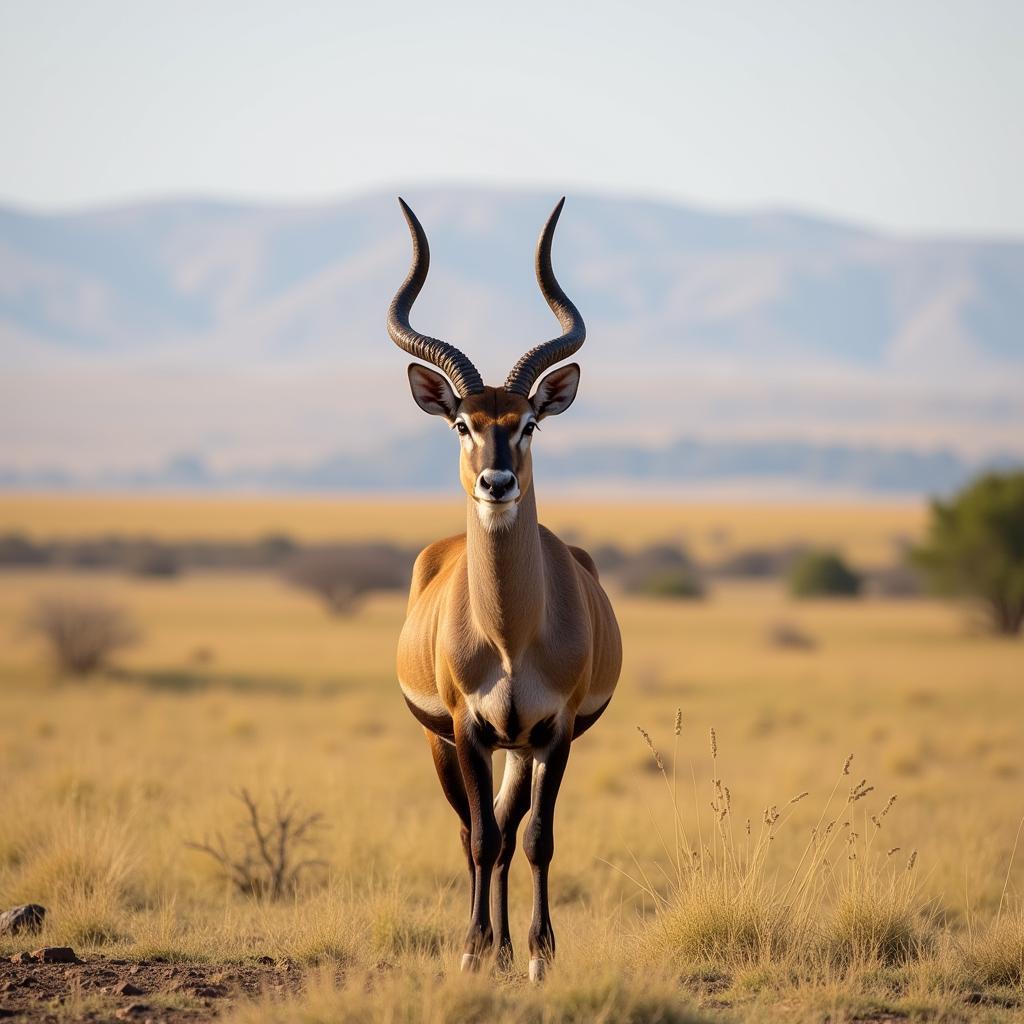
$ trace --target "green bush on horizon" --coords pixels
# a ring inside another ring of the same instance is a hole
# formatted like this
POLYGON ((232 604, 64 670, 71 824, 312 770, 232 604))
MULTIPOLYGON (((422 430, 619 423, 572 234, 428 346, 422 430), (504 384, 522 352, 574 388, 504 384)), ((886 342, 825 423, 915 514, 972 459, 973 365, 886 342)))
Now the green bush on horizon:
POLYGON ((828 550, 806 552, 793 565, 788 576, 789 593, 798 598, 823 596, 840 597, 855 597, 860 594, 863 583, 861 576, 848 566, 837 552, 828 550))

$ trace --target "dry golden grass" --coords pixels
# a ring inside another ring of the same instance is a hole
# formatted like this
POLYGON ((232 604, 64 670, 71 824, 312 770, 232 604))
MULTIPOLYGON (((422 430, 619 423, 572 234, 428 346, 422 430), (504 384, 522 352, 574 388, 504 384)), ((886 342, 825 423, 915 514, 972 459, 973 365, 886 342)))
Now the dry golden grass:
MULTIPOLYGON (((1024 856, 1008 867, 1024 797, 1024 649, 974 631, 958 609, 929 601, 792 602, 772 583, 729 583, 702 602, 676 604, 616 596, 627 653, 620 691, 602 721, 575 746, 560 801, 552 889, 560 960, 542 992, 525 985, 520 972, 499 982, 456 974, 468 896, 455 819, 440 793, 423 739, 393 683, 393 650, 405 603, 398 595, 373 598, 351 618, 329 618, 313 600, 266 575, 194 574, 163 582, 108 575, 20 572, 0 576, 0 906, 33 899, 51 908, 44 941, 136 957, 237 960, 256 955, 290 958, 314 971, 306 997, 239 1008, 239 1021, 433 1020, 620 1021, 883 1019, 888 1011, 924 1020, 1013 1020, 1023 995, 1020 896, 1024 856), (293 900, 272 904, 243 899, 187 841, 233 824, 241 785, 263 794, 288 787, 330 824, 318 851, 330 868, 311 873, 293 900), (99 595, 132 611, 143 641, 120 657, 116 674, 84 682, 56 679, 39 644, 21 625, 36 596, 55 592, 99 595), (837 809, 863 776, 878 788, 852 804, 826 857, 805 854, 846 754, 856 755, 832 805, 837 809), (704 871, 681 871, 669 785, 672 772, 688 849, 704 850, 704 871), (792 621, 818 643, 812 651, 768 644, 770 625, 792 621), (711 821, 716 777, 729 789, 725 837, 711 821), (761 815, 775 804, 783 816, 758 854, 761 815), (669 776, 660 774, 635 725, 649 729, 669 776), (683 707, 677 760, 672 713, 683 707), (717 729, 717 763, 711 763, 709 727, 717 729)), ((786 525, 780 508, 722 513, 736 547, 799 536, 816 509, 786 525)), ((109 519, 89 517, 78 498, 34 524, 38 535, 127 529, 122 498, 109 519)), ((844 515, 864 551, 884 552, 896 519, 835 507, 830 528, 841 536, 844 515)), ((193 501, 187 519, 151 500, 145 529, 215 534, 193 501)), ((529 912, 529 874, 521 856, 513 866, 513 938, 522 957, 529 912)), ((267 509, 217 500, 217 508, 235 507, 239 532, 257 534, 274 522, 267 509)), ((322 533, 342 537, 402 520, 402 510, 367 508, 361 524, 322 533)), ((326 502, 305 513, 297 501, 276 526, 302 536, 297 522, 327 522, 326 502)), ((24 525, 29 499, 5 500, 4 523, 24 525)), ((613 529, 612 513, 602 508, 582 535, 613 529)), ((631 513, 652 531, 649 509, 631 513)))

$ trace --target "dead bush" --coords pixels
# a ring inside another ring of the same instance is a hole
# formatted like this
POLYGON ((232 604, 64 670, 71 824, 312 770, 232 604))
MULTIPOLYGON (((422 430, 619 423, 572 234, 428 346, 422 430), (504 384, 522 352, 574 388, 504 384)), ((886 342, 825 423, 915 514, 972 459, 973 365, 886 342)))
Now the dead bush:
POLYGON ((766 634, 766 639, 769 645, 774 647, 797 650, 814 650, 817 646, 817 640, 793 621, 781 620, 770 625, 766 634))
POLYGON ((60 670, 71 675, 86 676, 106 667, 115 653, 135 643, 139 637, 139 631, 123 609, 94 598, 83 598, 67 596, 48 596, 40 599, 28 618, 27 623, 29 629, 43 638, 60 670))
POLYGON ((756 578, 765 579, 781 577, 788 573, 793 565, 808 549, 803 545, 787 545, 776 548, 752 548, 738 550, 714 565, 714 575, 732 578, 756 578))
POLYGON ((237 890, 244 895, 260 899, 279 899, 294 893, 303 871, 316 866, 324 866, 324 861, 303 855, 316 845, 317 834, 322 827, 322 814, 304 812, 288 791, 271 794, 271 811, 266 816, 258 801, 244 788, 237 795, 245 809, 245 818, 236 826, 234 839, 229 842, 221 832, 200 842, 188 841, 184 845, 212 857, 237 890))

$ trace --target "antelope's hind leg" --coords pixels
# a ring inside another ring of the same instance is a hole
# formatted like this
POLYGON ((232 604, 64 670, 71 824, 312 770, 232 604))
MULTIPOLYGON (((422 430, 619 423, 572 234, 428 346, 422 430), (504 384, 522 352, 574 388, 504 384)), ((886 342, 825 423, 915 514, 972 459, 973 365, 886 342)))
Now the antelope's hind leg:
POLYGON ((505 767, 500 789, 494 803, 496 818, 501 837, 501 845, 492 880, 493 887, 491 900, 493 924, 498 943, 497 960, 499 968, 506 969, 511 967, 513 962, 513 949, 509 931, 508 890, 509 868, 515 852, 518 828, 530 807, 530 793, 532 769, 532 756, 527 752, 509 750, 506 755, 505 767))
POLYGON ((461 820, 461 839, 463 850, 467 860, 470 882, 470 912, 475 905, 476 876, 470 843, 471 820, 466 790, 459 765, 455 747, 452 742, 444 739, 428 729, 424 728, 436 770, 446 798, 461 820))

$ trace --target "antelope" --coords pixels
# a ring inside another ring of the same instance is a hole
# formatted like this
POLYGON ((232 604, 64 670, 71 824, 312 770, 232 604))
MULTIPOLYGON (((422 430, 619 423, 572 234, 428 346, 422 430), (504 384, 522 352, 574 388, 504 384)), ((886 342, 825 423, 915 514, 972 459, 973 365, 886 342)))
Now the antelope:
POLYGON ((408 708, 423 727, 444 795, 461 820, 461 838, 470 873, 471 913, 460 969, 474 972, 495 944, 498 967, 509 969, 514 961, 508 918, 508 879, 520 822, 530 813, 522 844, 533 874, 533 910, 529 937, 529 979, 541 982, 556 950, 547 889, 554 848, 553 821, 556 801, 572 743, 600 717, 610 702, 622 664, 618 624, 591 557, 538 524, 530 446, 541 422, 568 409, 576 395, 581 369, 575 362, 540 375, 578 350, 586 339, 583 318, 556 281, 551 264, 552 239, 565 197, 549 216, 536 247, 536 273, 541 292, 564 332, 522 355, 500 387, 485 386, 473 363, 453 345, 414 331, 408 316, 429 272, 429 248, 423 228, 408 204, 399 199, 412 239, 413 265, 388 310, 389 337, 401 348, 444 374, 412 362, 407 371, 413 398, 424 412, 443 418, 458 437, 460 479, 467 496, 466 533, 431 543, 417 558, 397 654, 397 676, 408 708), (503 775, 496 798, 491 777, 494 750, 507 751, 503 775))

